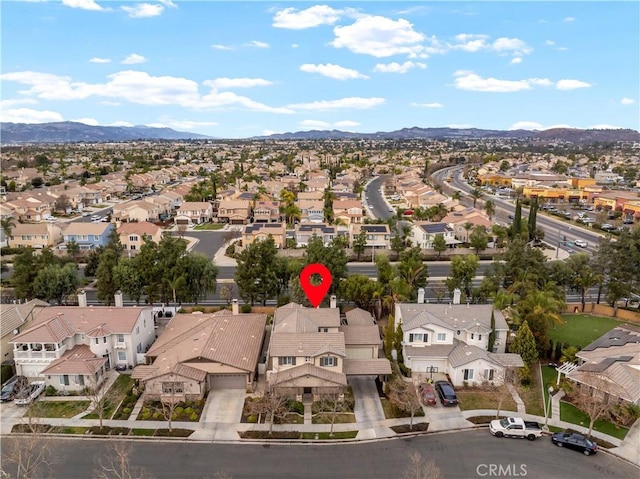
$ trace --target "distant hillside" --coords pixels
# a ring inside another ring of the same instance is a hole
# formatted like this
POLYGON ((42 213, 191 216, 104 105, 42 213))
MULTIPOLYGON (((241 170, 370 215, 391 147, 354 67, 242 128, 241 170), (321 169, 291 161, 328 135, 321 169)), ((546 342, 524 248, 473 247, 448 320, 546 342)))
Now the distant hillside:
POLYGON ((640 132, 629 129, 586 130, 574 129, 553 129, 542 131, 516 130, 488 130, 473 128, 463 129, 445 128, 425 128, 413 127, 389 132, 363 133, 346 132, 337 130, 325 131, 311 130, 277 134, 257 138, 264 139, 303 140, 326 139, 351 139, 355 138, 370 139, 503 139, 536 139, 572 142, 576 143, 621 141, 628 142, 640 142, 640 132))
POLYGON ((194 133, 176 131, 170 128, 156 128, 144 126, 123 127, 109 126, 94 126, 76 122, 55 122, 38 124, 6 123, 0 124, 0 139, 3 144, 14 143, 49 143, 72 142, 114 142, 138 140, 157 140, 162 139, 171 140, 194 139, 206 139, 210 137, 194 133))

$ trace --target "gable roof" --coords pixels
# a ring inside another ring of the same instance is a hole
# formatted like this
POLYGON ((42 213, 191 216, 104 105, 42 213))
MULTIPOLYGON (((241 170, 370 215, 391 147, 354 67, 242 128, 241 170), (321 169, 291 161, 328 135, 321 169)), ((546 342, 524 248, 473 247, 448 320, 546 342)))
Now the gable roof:
POLYGON ((367 311, 360 308, 355 308, 346 312, 345 315, 347 322, 348 326, 366 326, 375 324, 373 316, 367 311))
POLYGON ((411 303, 399 303, 398 307, 403 324, 403 330, 407 331, 430 321, 449 329, 475 332, 474 327, 482 326, 477 332, 489 332, 491 325, 491 316, 493 311, 496 330, 509 330, 501 310, 494 310, 492 304, 445 304, 427 303, 423 304, 411 303), (422 313, 426 313, 425 317, 418 318, 422 313))
POLYGON ((346 376, 345 374, 336 372, 325 368, 318 367, 311 363, 304 363, 304 364, 273 373, 269 377, 269 384, 276 385, 292 381, 294 381, 299 378, 309 376, 315 377, 319 379, 340 385, 345 386, 347 385, 346 376))
POLYGON ((60 314, 53 317, 46 321, 31 327, 13 338, 9 343, 59 343, 67 338, 75 335, 78 332, 74 326, 64 315, 60 314))
POLYGON ((24 323, 33 319, 42 308, 50 306, 48 303, 39 299, 34 299, 28 302, 19 304, 0 304, 0 338, 12 333, 15 330, 20 328, 24 323))
POLYGON ((336 327, 340 326, 340 314, 338 308, 308 308, 302 305, 295 303, 290 303, 287 305, 276 309, 273 321, 273 332, 302 333, 318 332, 318 328, 323 327, 336 327))
POLYGON ((327 353, 333 353, 342 357, 346 356, 345 345, 345 338, 343 332, 328 333, 320 333, 316 332, 299 333, 291 334, 276 334, 272 333, 270 341, 269 354, 273 357, 315 357, 327 353))
POLYGON ((59 358, 50 363, 46 368, 41 371, 40 375, 87 375, 92 376, 107 362, 106 358, 97 358, 87 345, 79 345, 67 351, 59 358))

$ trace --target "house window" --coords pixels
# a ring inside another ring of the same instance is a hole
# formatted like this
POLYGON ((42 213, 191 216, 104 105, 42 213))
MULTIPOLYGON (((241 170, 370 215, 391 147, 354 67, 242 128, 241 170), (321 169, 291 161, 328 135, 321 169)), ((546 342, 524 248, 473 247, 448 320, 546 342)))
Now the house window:
POLYGON ((494 374, 495 370, 493 369, 486 369, 484 373, 484 376, 486 380, 491 381, 494 379, 494 374))
POLYGON ((442 342, 446 341, 446 333, 438 333, 437 337, 437 341, 440 342, 442 342))
POLYGON ((474 370, 472 369, 464 369, 463 371, 464 375, 464 381, 473 380, 474 376, 474 370))
POLYGON ((184 391, 184 383, 182 382, 163 382, 162 384, 162 388, 163 394, 182 394, 184 391))
POLYGON ((117 342, 120 343, 124 342, 124 334, 117 334, 117 342))
POLYGON ((103 337, 103 343, 105 343, 106 345, 107 341, 107 337, 103 337))
POLYGON ((306 358, 305 356, 305 362, 311 362, 311 357, 307 356, 306 358))
POLYGON ((69 384, 69 376, 67 375, 61 375, 60 378, 60 385, 63 385, 68 386, 69 384))
POLYGON ((139 333, 139 326, 137 326, 136 331, 136 335, 140 334, 139 333))
POLYGON ((99 338, 95 338, 94 340, 96 345, 99 344, 99 338))
POLYGON ((328 328, 320 327, 319 329, 318 327, 318 332, 326 332, 324 333, 328 332, 328 328))
POLYGON ((133 242, 137 242, 138 241, 138 237, 136 236, 129 236, 129 241, 133 242))
POLYGON ((482 340, 482 336, 480 333, 478 336, 478 340, 482 340))
POLYGON ((471 333, 471 337, 470 337, 472 341, 474 338, 474 333, 471 333))
POLYGON ((117 360, 120 362, 126 362, 127 358, 126 353, 126 351, 118 351, 117 354, 117 360))
POLYGON ((98 241, 100 240, 100 236, 98 235, 93 235, 93 239, 94 241, 98 241))
POLYGON ((295 365, 295 358, 291 357, 292 356, 288 356, 286 357, 279 357, 279 365, 295 365))
POLYGON ((137 245, 134 244, 130 245, 130 250, 136 250, 136 246, 137 245))
POLYGON ((326 357, 321 357, 320 360, 320 366, 328 367, 332 367, 337 366, 337 357, 328 356, 326 357))
POLYGON ((83 386, 84 386, 85 382, 84 381, 84 376, 82 375, 76 375, 75 380, 76 384, 83 386))
POLYGON ((139 343, 137 345, 137 353, 141 353, 142 351, 142 345, 143 344, 139 343))
POLYGON ((409 336, 409 342, 423 342, 427 341, 427 334, 419 333, 411 333, 409 336))

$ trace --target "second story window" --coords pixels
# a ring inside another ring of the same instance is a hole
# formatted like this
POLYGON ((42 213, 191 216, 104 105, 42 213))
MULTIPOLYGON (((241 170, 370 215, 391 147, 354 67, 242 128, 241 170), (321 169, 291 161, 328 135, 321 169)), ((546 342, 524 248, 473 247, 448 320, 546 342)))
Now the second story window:
POLYGON ((320 360, 320 366, 327 367, 332 367, 337 366, 337 358, 332 356, 328 356, 326 357, 321 357, 320 360))
POLYGON ((124 341, 124 334, 117 334, 117 342, 119 343, 123 343, 124 341))
POLYGON ((279 365, 295 365, 295 358, 291 357, 292 356, 288 356, 286 357, 279 357, 279 365))
POLYGON ((438 342, 442 342, 446 341, 446 333, 438 333, 438 334, 437 338, 438 342))

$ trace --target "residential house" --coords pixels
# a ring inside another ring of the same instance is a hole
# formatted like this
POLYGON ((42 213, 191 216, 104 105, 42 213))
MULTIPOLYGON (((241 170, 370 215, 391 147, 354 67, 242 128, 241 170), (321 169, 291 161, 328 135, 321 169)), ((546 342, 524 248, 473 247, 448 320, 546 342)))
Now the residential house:
POLYGON ((378 358, 380 339, 377 326, 341 325, 340 313, 333 296, 330 308, 307 308, 294 302, 276 309, 274 317, 267 358, 267 383, 281 393, 301 401, 304 394, 311 394, 316 401, 324 394, 342 392, 347 384, 347 374, 376 376, 383 374, 390 374, 391 370, 387 360, 378 358))
POLYGON ((487 232, 491 232, 492 222, 485 213, 471 207, 464 210, 451 213, 442 219, 442 223, 448 224, 453 230, 455 238, 461 242, 465 243, 469 243, 469 237, 473 231, 478 226, 484 227, 487 232))
POLYGON ((34 299, 27 302, 23 302, 12 304, 0 304, 0 350, 2 353, 1 364, 13 364, 13 345, 9 344, 10 340, 22 331, 30 326, 33 320, 43 308, 49 307, 48 303, 39 299, 34 299))
POLYGON ((153 204, 157 206, 159 220, 163 221, 169 218, 174 212, 173 203, 171 199, 162 195, 154 194, 146 197, 146 201, 153 204))
POLYGON ((242 245, 244 249, 256 241, 266 240, 270 235, 273 239, 277 248, 286 248, 286 223, 253 223, 244 226, 242 237, 242 245))
POLYGON ((73 222, 68 224, 63 233, 63 241, 66 245, 73 240, 78 244, 81 250, 93 250, 100 246, 106 246, 109 241, 109 236, 114 228, 114 224, 102 222, 95 223, 81 222, 73 222))
POLYGON ((145 200, 135 200, 117 204, 113 207, 112 218, 117 221, 126 222, 141 222, 146 221, 150 222, 159 221, 159 217, 160 213, 158 205, 145 200))
POLYGON ((300 223, 324 223, 324 205, 323 201, 319 200, 298 200, 297 204, 300 211, 300 223))
POLYGON ((306 247, 311 239, 315 236, 321 238, 325 246, 329 245, 338 234, 336 226, 326 224, 308 223, 300 223, 295 226, 295 236, 296 246, 301 246, 306 247))
POLYGON ((418 246, 422 249, 433 249, 436 236, 440 235, 444 237, 447 247, 454 247, 455 245, 460 243, 460 241, 456 239, 453 228, 444 222, 438 223, 420 222, 416 222, 412 224, 411 237, 412 244, 418 246))
POLYGON ((176 212, 175 222, 177 225, 184 224, 200 224, 213 221, 213 205, 209 202, 183 202, 176 212))
POLYGON ((78 391, 102 381, 104 371, 115 366, 130 367, 144 361, 143 354, 155 340, 153 308, 123 307, 121 293, 116 298, 116 307, 86 306, 86 293, 79 294, 80 307, 47 307, 40 312, 29 327, 18 334, 9 341, 13 346, 17 373, 33 379, 45 379, 46 384, 59 390, 78 391))
POLYGON ((257 201, 253 209, 253 219, 254 223, 268 223, 279 222, 282 220, 280 212, 280 203, 277 201, 257 201))
POLYGON ((342 220, 343 223, 347 225, 362 223, 364 216, 362 202, 359 200, 333 200, 333 212, 335 220, 342 220))
POLYGON ((62 228, 56 224, 48 223, 22 223, 16 222, 11 232, 10 243, 10 247, 30 247, 40 249, 48 247, 52 247, 58 244, 62 238, 62 228))
POLYGON ((494 310, 492 305, 471 305, 459 304, 459 290, 455 291, 453 304, 424 304, 424 289, 419 289, 418 304, 397 303, 395 309, 395 317, 403 332, 402 352, 405 366, 412 370, 412 376, 421 380, 446 375, 455 386, 481 384, 486 381, 502 382, 508 368, 523 367, 523 362, 518 354, 505 353, 506 338, 509 330, 504 317, 499 310, 494 310), (495 338, 492 351, 488 351, 492 315, 495 321, 495 338))
POLYGON ((565 369, 569 371, 566 377, 580 386, 590 388, 594 397, 609 402, 629 402, 640 406, 640 326, 633 324, 624 324, 614 328, 581 350, 577 354, 581 364, 565 369))
POLYGON ((145 397, 149 399, 189 400, 202 399, 207 390, 214 389, 249 389, 257 379, 259 361, 264 339, 266 314, 239 314, 236 300, 232 311, 223 310, 213 314, 178 314, 173 317, 162 334, 146 354, 148 364, 139 366, 134 369, 132 377, 141 381, 145 388, 145 397))
POLYGON ((346 312, 344 324, 339 327, 339 331, 344 333, 346 357, 344 361, 343 371, 347 376, 354 375, 360 376, 365 375, 382 376, 391 375, 391 366, 384 354, 379 329, 373 317, 369 312, 359 308, 355 308, 346 312))
POLYGON ((46 214, 51 214, 51 210, 48 205, 39 200, 32 197, 28 197, 23 199, 11 199, 5 202, 5 206, 13 209, 13 215, 19 222, 39 222, 43 220, 46 214))
POLYGON ((218 211, 218 221, 225 222, 231 224, 248 224, 250 217, 251 203, 249 200, 223 199, 220 203, 218 211))
POLYGON ((132 223, 121 223, 117 228, 117 230, 121 243, 130 256, 133 256, 139 252, 146 238, 156 243, 160 242, 164 230, 160 227, 152 223, 146 222, 134 222, 132 223))
POLYGON ((313 201, 313 200, 318 201, 323 201, 323 197, 324 195, 323 191, 317 190, 319 191, 307 191, 299 192, 297 196, 298 201, 306 200, 313 201))
POLYGON ((366 235, 366 248, 383 249, 390 249, 390 230, 388 224, 352 224, 350 235, 350 244, 353 245, 354 240, 360 233, 364 231, 366 235))

